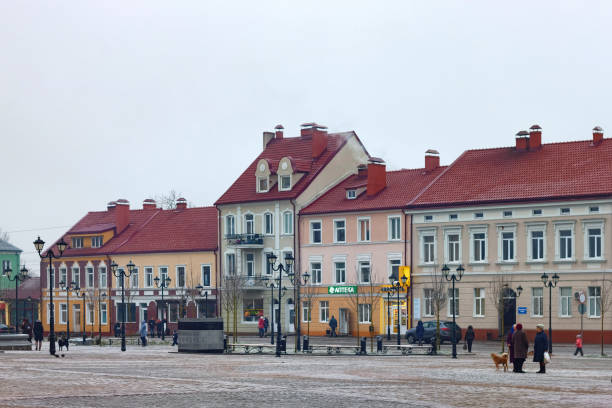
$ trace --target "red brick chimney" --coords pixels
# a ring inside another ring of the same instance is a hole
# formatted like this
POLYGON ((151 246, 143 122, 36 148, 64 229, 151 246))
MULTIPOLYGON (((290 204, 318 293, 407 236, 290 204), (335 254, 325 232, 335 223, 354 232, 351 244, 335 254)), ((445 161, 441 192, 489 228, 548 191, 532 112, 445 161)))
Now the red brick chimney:
POLYGON ((428 171, 434 170, 440 166, 440 162, 439 153, 437 150, 430 149, 425 152, 425 170, 428 171))
POLYGON ((107 203, 107 211, 110 212, 114 211, 116 207, 116 203, 115 201, 111 201, 107 203))
POLYGON ((124 199, 120 199, 116 201, 115 217, 116 235, 120 234, 129 224, 129 218, 130 204, 128 200, 124 199))
POLYGON ((284 127, 280 124, 275 127, 275 138, 278 139, 283 139, 284 135, 284 127))
POLYGON ((182 198, 178 198, 176 202, 176 208, 182 210, 187 208, 187 201, 186 199, 181 197, 182 198))
POLYGON ((302 124, 301 135, 301 139, 312 139, 312 158, 315 159, 319 157, 327 148, 328 138, 327 127, 313 123, 306 123, 302 124))
POLYGON ((367 195, 370 196, 376 195, 386 187, 386 166, 383 160, 379 158, 371 157, 368 163, 367 172, 367 195))
POLYGON ((273 140, 275 136, 274 132, 263 131, 263 149, 265 149, 270 142, 271 141, 273 140))
POLYGON ((536 124, 530 127, 529 136, 529 150, 532 151, 538 150, 541 148, 542 144, 542 128, 538 125, 536 124))
POLYGON ((593 128, 593 145, 599 145, 603 140, 604 135, 603 134, 603 129, 599 126, 597 126, 593 128))
POLYGON ((528 150, 529 144, 529 134, 527 131, 523 130, 519 131, 516 135, 516 150, 520 152, 524 152, 528 150))
POLYGON ((357 173, 358 177, 363 178, 367 177, 368 171, 368 166, 365 164, 359 164, 357 170, 358 171, 357 173))
POLYGON ((143 209, 147 210, 156 209, 156 204, 155 200, 148 198, 150 199, 145 199, 143 202, 143 209))

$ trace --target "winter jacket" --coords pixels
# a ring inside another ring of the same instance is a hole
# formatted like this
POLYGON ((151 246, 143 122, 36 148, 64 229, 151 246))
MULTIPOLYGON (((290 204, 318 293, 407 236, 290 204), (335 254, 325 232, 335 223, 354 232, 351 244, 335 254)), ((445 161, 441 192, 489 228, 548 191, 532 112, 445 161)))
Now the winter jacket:
POLYGON ((424 326, 421 320, 417 324, 416 331, 416 335, 418 339, 422 339, 424 335, 424 326))
POLYGON ((265 327, 265 322, 263 318, 260 318, 258 322, 258 328, 260 329, 264 329, 265 327))
POLYGON ((523 330, 516 330, 512 338, 514 350, 514 359, 526 359, 527 355, 529 344, 526 334, 523 330))
POLYGON ((147 335, 147 326, 145 322, 143 322, 140 329, 140 336, 142 337, 146 337, 147 335))
POLYGON ((41 322, 40 321, 36 321, 34 324, 33 333, 34 331, 34 336, 35 340, 40 341, 44 340, 43 339, 43 327, 41 322))
POLYGON ((473 330, 468 329, 466 332, 465 337, 465 341, 473 341, 475 337, 475 334, 473 330))
POLYGON ((548 342, 547 337, 544 331, 540 331, 542 332, 537 333, 535 337, 534 346, 534 353, 533 362, 540 362, 544 361, 544 352, 548 350, 548 342))
POLYGON ((576 347, 578 348, 582 348, 583 343, 582 338, 577 338, 576 341, 576 347))
POLYGON ((332 318, 329 323, 330 328, 335 329, 337 326, 337 321, 336 319, 332 317, 332 318))

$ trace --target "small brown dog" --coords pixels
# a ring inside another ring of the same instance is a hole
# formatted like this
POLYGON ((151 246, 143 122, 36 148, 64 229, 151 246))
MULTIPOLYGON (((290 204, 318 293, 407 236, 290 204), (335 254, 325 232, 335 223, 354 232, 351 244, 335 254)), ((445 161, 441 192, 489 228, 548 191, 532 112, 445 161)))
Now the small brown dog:
POLYGON ((533 350, 532 350, 528 352, 527 354, 528 358, 529 356, 533 356, 534 353, 533 350))
POLYGON ((496 370, 499 370, 500 363, 503 366, 505 373, 508 369, 508 353, 503 353, 500 355, 494 354, 496 353, 491 353, 491 357, 496 366, 496 370))

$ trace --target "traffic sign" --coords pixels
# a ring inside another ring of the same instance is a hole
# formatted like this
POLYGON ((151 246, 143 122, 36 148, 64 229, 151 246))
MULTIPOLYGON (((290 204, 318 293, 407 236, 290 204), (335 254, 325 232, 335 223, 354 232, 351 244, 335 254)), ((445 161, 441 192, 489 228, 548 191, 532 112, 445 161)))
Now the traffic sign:
POLYGON ((518 307, 518 314, 527 314, 527 307, 518 307))

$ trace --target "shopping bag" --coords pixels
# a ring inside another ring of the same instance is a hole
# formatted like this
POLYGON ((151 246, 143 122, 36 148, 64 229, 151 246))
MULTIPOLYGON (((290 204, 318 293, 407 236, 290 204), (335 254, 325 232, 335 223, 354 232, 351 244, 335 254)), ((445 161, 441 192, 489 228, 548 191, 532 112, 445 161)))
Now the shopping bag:
POLYGON ((544 363, 546 364, 548 364, 552 361, 551 360, 550 356, 548 352, 544 352, 544 363))

